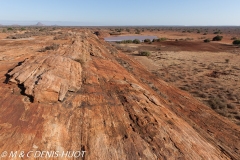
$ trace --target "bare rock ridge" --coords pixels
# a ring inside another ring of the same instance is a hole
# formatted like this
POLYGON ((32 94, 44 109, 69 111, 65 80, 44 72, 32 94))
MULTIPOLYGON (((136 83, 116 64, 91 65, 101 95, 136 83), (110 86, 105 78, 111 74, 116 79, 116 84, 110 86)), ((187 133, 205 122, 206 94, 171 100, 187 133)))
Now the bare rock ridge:
POLYGON ((83 39, 87 39, 88 34, 83 35, 78 34, 73 36, 71 40, 73 45, 68 46, 61 54, 61 47, 58 52, 50 54, 51 55, 45 54, 31 57, 23 62, 20 66, 18 66, 8 73, 10 77, 10 82, 13 82, 24 85, 25 89, 25 94, 34 97, 34 100, 41 102, 45 101, 50 102, 63 101, 67 91, 75 92, 80 89, 82 81, 81 74, 82 70, 81 63, 84 63, 90 60, 90 54, 100 56, 100 54, 95 54, 100 50, 95 48, 93 49, 92 45, 88 41, 84 42, 83 39))
MULTIPOLYGON (((82 159, 87 160, 117 160, 124 159, 128 160, 191 159, 224 159, 240 159, 240 133, 240 127, 219 115, 187 93, 178 89, 163 81, 147 70, 133 58, 115 49, 109 44, 100 39, 88 30, 81 29, 74 31, 69 28, 62 31, 68 33, 68 37, 63 40, 53 41, 60 44, 58 50, 52 50, 42 53, 32 50, 27 50, 31 53, 16 52, 11 47, 17 43, 23 52, 30 47, 21 41, 14 41, 9 44, 10 51, 4 52, 4 58, 0 64, 0 79, 4 81, 7 72, 10 83, 0 83, 0 129, 0 156, 3 151, 26 151, 77 151, 82 150, 87 151, 82 159), (34 97, 34 101, 30 103, 25 95, 21 93, 20 84, 25 88, 25 94, 34 97), (19 61, 24 61, 17 66, 19 61)), ((39 48, 39 41, 42 37, 36 37, 36 41, 31 42, 31 47, 39 48)), ((53 36, 49 35, 48 38, 52 44, 53 36)), ((52 157, 48 159, 65 159, 52 157)), ((33 155, 28 159, 34 159, 33 155)))

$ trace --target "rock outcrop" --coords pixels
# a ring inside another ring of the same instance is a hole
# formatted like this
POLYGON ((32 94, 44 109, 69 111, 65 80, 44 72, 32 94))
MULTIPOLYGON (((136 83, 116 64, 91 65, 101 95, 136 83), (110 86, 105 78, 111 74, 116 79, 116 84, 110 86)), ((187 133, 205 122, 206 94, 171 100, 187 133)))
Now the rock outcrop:
POLYGON ((26 60, 19 66, 18 66, 8 73, 10 77, 10 81, 18 84, 22 84, 25 89, 25 94, 34 97, 34 100, 41 102, 50 102, 63 101, 67 91, 75 92, 80 89, 82 83, 81 76, 82 68, 80 63, 73 60, 67 57, 55 55, 45 55, 39 56, 32 57, 26 60))

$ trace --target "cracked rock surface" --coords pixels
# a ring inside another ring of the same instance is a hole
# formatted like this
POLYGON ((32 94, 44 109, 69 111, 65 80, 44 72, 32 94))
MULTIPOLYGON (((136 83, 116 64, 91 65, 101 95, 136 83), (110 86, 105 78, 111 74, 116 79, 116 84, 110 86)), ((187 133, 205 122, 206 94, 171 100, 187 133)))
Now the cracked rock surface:
POLYGON ((62 101, 66 95, 67 91, 76 91, 80 89, 81 85, 81 75, 82 69, 81 64, 69 58, 63 56, 53 55, 44 55, 32 57, 24 61, 21 65, 16 67, 10 72, 7 74, 11 77, 10 81, 20 84, 23 84, 26 89, 24 94, 28 95, 33 96, 35 100, 39 102, 48 101, 62 101))

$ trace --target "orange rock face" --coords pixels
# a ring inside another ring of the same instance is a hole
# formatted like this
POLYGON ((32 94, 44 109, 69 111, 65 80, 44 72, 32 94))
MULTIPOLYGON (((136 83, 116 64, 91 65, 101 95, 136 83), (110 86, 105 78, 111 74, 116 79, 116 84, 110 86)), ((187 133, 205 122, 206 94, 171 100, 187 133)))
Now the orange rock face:
POLYGON ((69 58, 63 56, 53 55, 42 55, 40 56, 36 56, 26 60, 19 66, 18 66, 8 73, 10 77, 10 81, 19 84, 23 84, 26 89, 24 94, 28 95, 33 96, 36 101, 40 102, 44 102, 44 101, 48 102, 63 101, 65 96, 68 91, 76 91, 80 89, 81 85, 81 73, 82 71, 81 64, 69 58))
MULTIPOLYGON (((0 78, 2 82, 9 82, 0 84, 0 154, 6 151, 8 158, 11 151, 16 151, 18 155, 22 150, 25 154, 21 159, 34 159, 39 158, 35 153, 47 151, 61 154, 56 156, 50 156, 50 159, 86 159, 90 160, 123 159, 133 160, 140 159, 240 159, 240 136, 240 127, 217 114, 187 93, 176 88, 157 78, 138 63, 123 53, 112 53, 116 50, 104 41, 99 40, 97 36, 86 30, 73 32, 66 40, 56 41, 61 44, 59 50, 40 53, 28 49, 28 43, 39 49, 38 42, 13 42, 21 46, 18 54, 11 54, 11 47, 5 46, 6 50, 0 57, 0 78), (84 155, 71 157, 62 154, 68 151, 84 151, 84 155), (27 50, 29 54, 20 53, 27 50), (32 150, 28 158, 26 154, 32 150), (35 101, 28 100, 31 96, 35 101)), ((46 155, 42 154, 43 159, 47 159, 46 155)))

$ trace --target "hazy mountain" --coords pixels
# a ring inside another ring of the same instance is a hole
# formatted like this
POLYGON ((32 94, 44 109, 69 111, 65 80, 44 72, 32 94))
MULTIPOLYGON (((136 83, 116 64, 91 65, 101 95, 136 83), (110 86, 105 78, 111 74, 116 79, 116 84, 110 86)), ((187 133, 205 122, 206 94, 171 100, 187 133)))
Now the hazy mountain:
POLYGON ((43 26, 45 25, 40 22, 39 22, 35 25, 38 26, 43 26))
POLYGON ((21 25, 17 24, 12 24, 11 26, 15 27, 19 27, 21 25))

